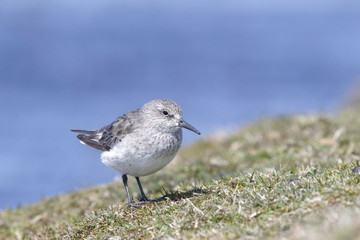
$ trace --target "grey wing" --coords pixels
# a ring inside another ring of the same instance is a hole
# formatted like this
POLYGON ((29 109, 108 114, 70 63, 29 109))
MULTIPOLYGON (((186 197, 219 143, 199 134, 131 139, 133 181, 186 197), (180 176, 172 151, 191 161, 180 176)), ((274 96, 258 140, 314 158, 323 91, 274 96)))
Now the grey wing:
POLYGON ((123 115, 122 115, 109 125, 98 130, 72 130, 70 131, 82 133, 76 136, 80 139, 81 143, 88 145, 96 149, 103 151, 108 151, 115 145, 120 142, 125 136, 133 131, 134 127, 136 121, 139 121, 138 114, 138 110, 136 110, 123 115))
POLYGON ((134 111, 133 111, 123 115, 115 120, 114 122, 100 130, 104 131, 103 132, 101 137, 98 141, 101 145, 109 149, 111 149, 113 146, 122 141, 122 140, 126 135, 131 133, 134 129, 136 122, 140 120, 138 117, 138 111, 136 110, 134 111))

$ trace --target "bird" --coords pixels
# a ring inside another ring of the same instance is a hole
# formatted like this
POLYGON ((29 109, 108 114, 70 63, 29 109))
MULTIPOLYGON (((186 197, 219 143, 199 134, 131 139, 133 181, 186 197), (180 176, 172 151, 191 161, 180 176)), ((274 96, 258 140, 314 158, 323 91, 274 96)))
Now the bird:
POLYGON ((124 114, 108 125, 97 130, 87 130, 73 129, 72 132, 80 133, 77 136, 81 143, 101 151, 101 161, 107 166, 112 168, 121 174, 128 201, 128 206, 137 206, 140 204, 151 202, 145 194, 140 181, 140 177, 146 176, 155 173, 164 167, 173 160, 181 146, 183 137, 182 130, 184 128, 194 132, 199 135, 201 134, 197 129, 183 119, 181 107, 172 100, 164 99, 157 99, 145 103, 142 107, 124 114), (128 176, 135 177, 141 194, 140 203, 135 203, 131 199, 127 182, 128 176))

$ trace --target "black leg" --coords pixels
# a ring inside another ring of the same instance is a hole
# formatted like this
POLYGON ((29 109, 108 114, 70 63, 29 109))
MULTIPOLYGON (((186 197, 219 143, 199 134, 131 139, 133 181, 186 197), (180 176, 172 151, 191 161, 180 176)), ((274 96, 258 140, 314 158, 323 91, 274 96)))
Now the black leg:
POLYGON ((144 202, 148 202, 149 200, 146 196, 143 190, 139 177, 135 177, 137 181, 141 194, 141 198, 140 201, 144 202))
POLYGON ((132 203, 128 188, 127 181, 128 179, 126 174, 123 174, 122 177, 123 183, 125 187, 126 192, 128 200, 128 205, 131 205, 132 203))

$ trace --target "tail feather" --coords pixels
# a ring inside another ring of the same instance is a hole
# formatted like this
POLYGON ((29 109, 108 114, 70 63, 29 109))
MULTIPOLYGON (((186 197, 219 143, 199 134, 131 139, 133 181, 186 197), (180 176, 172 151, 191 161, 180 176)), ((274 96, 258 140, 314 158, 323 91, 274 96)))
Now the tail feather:
POLYGON ((80 141, 82 143, 89 146, 102 151, 108 151, 111 149, 101 144, 100 144, 98 140, 101 138, 102 134, 102 132, 98 130, 85 130, 75 129, 70 131, 74 132, 81 133, 83 134, 78 134, 77 137, 80 141))
POLYGON ((80 141, 82 143, 89 146, 102 151, 108 151, 111 149, 103 145, 98 142, 98 136, 96 135, 90 135, 81 134, 77 135, 77 137, 80 141))
POLYGON ((80 133, 89 134, 94 134, 98 131, 94 130, 83 130, 77 129, 73 129, 69 131, 80 133))

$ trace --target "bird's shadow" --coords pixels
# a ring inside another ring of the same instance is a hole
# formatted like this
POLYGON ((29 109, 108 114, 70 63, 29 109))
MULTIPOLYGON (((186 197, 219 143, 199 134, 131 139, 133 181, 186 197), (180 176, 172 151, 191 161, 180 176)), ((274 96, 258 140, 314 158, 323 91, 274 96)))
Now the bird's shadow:
POLYGON ((210 192, 210 191, 203 189, 199 188, 195 188, 187 191, 174 191, 168 192, 164 189, 163 188, 164 193, 163 196, 153 199, 150 200, 150 202, 160 202, 168 200, 168 199, 172 201, 178 201, 182 199, 184 199, 191 198, 197 195, 204 194, 209 194, 210 192))

